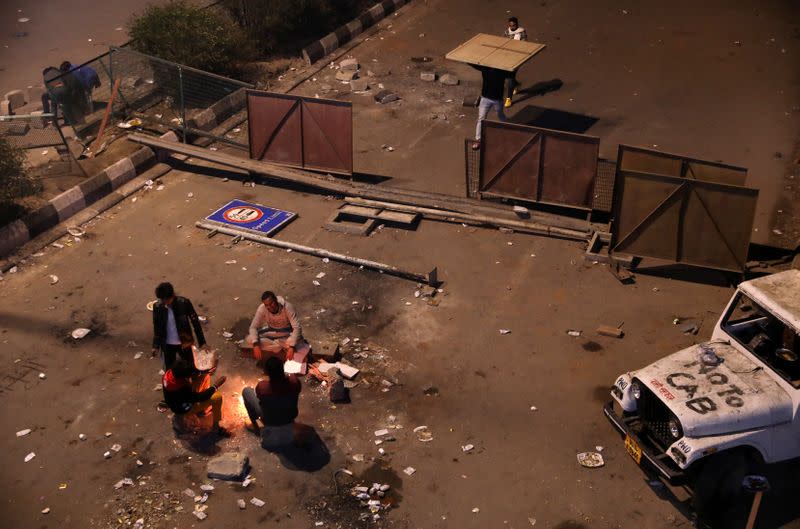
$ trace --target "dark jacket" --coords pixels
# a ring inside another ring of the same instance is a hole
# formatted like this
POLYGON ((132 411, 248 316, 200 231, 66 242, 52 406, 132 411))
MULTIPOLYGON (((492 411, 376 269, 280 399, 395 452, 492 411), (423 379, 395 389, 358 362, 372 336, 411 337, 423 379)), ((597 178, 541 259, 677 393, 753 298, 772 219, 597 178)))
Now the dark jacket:
POLYGON ((194 392, 190 380, 176 377, 171 369, 164 374, 162 381, 162 385, 165 401, 173 412, 177 414, 184 414, 191 410, 195 403, 200 402, 204 402, 210 399, 216 390, 214 386, 201 392, 194 392))
POLYGON ((512 76, 512 72, 481 66, 469 65, 480 71, 482 75, 482 81, 481 96, 488 99, 496 101, 501 101, 503 97, 505 84, 506 79, 512 76))
MULTIPOLYGON (((190 342, 195 343, 192 337, 192 327, 197 338, 196 345, 199 347, 205 346, 206 342, 198 316, 190 300, 184 297, 176 296, 171 306, 174 313, 177 330, 182 343, 190 342)), ((162 349, 166 346, 168 313, 166 305, 160 301, 155 304, 153 311, 153 324, 154 330, 153 347, 162 349)))
POLYGON ((255 392, 259 400, 264 424, 268 426, 279 426, 292 423, 298 414, 298 403, 301 385, 298 379, 293 375, 287 375, 285 379, 281 381, 262 380, 256 385, 255 392))

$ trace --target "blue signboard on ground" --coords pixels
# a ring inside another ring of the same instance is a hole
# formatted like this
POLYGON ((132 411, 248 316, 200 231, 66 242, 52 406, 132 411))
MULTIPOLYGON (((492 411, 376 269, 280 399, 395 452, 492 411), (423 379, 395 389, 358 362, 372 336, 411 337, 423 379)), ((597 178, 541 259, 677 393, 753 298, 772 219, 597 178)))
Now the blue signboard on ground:
POLYGON ((231 201, 207 217, 206 220, 245 230, 256 232, 265 235, 271 235, 296 218, 296 213, 277 209, 236 199, 231 201))

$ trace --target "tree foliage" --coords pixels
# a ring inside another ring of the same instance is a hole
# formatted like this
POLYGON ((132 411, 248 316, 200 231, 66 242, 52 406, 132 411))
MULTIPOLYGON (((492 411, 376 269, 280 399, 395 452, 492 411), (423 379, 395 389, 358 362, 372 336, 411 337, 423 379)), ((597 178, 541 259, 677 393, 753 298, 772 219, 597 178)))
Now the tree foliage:
POLYGON ((7 139, 0 137, 0 203, 10 203, 15 199, 35 193, 40 190, 40 183, 35 179, 29 176, 26 171, 25 162, 26 158, 24 150, 11 144, 7 139))
POLYGON ((135 50, 173 62, 222 75, 231 75, 236 73, 241 63, 251 58, 253 49, 245 32, 227 16, 215 10, 192 5, 183 0, 171 0, 164 5, 148 5, 143 12, 133 16, 128 25, 128 32, 133 41, 132 45, 135 50))

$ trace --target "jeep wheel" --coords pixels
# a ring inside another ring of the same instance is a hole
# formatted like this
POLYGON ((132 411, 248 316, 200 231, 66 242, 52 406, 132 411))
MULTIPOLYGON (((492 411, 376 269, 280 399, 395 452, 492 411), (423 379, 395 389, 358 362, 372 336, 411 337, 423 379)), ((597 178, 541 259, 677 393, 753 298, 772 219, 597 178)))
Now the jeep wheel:
POLYGON ((751 501, 751 495, 743 490, 742 483, 745 476, 749 474, 758 473, 760 465, 757 459, 743 450, 733 450, 708 457, 695 471, 691 486, 693 493, 693 505, 700 521, 714 528, 725 528, 736 527, 746 521, 751 501))

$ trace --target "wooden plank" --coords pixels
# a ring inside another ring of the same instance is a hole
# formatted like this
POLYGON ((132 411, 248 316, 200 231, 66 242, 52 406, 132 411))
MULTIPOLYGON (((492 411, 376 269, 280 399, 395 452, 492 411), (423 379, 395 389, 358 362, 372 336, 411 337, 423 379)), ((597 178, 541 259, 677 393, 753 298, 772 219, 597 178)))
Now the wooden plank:
POLYGON ((480 33, 457 47, 446 55, 447 59, 470 64, 495 68, 507 71, 513 71, 518 69, 527 61, 545 48, 546 44, 510 39, 505 37, 480 33))
POLYGON ((390 186, 353 183, 335 179, 331 177, 325 178, 316 174, 271 163, 249 159, 217 151, 211 151, 203 148, 167 140, 139 133, 130 133, 127 138, 131 141, 157 149, 161 149, 252 173, 260 174, 271 178, 326 191, 333 194, 385 201, 393 203, 444 210, 439 213, 443 215, 449 211, 456 212, 460 215, 476 215, 506 220, 523 229, 526 225, 532 227, 533 231, 540 232, 543 225, 588 233, 591 226, 587 221, 535 212, 529 220, 520 220, 511 207, 491 204, 463 197, 399 188, 390 186))
POLYGON ((373 208, 348 204, 341 207, 338 211, 341 214, 356 216, 407 225, 414 223, 418 219, 419 214, 406 213, 395 211, 390 211, 379 208, 373 208))

